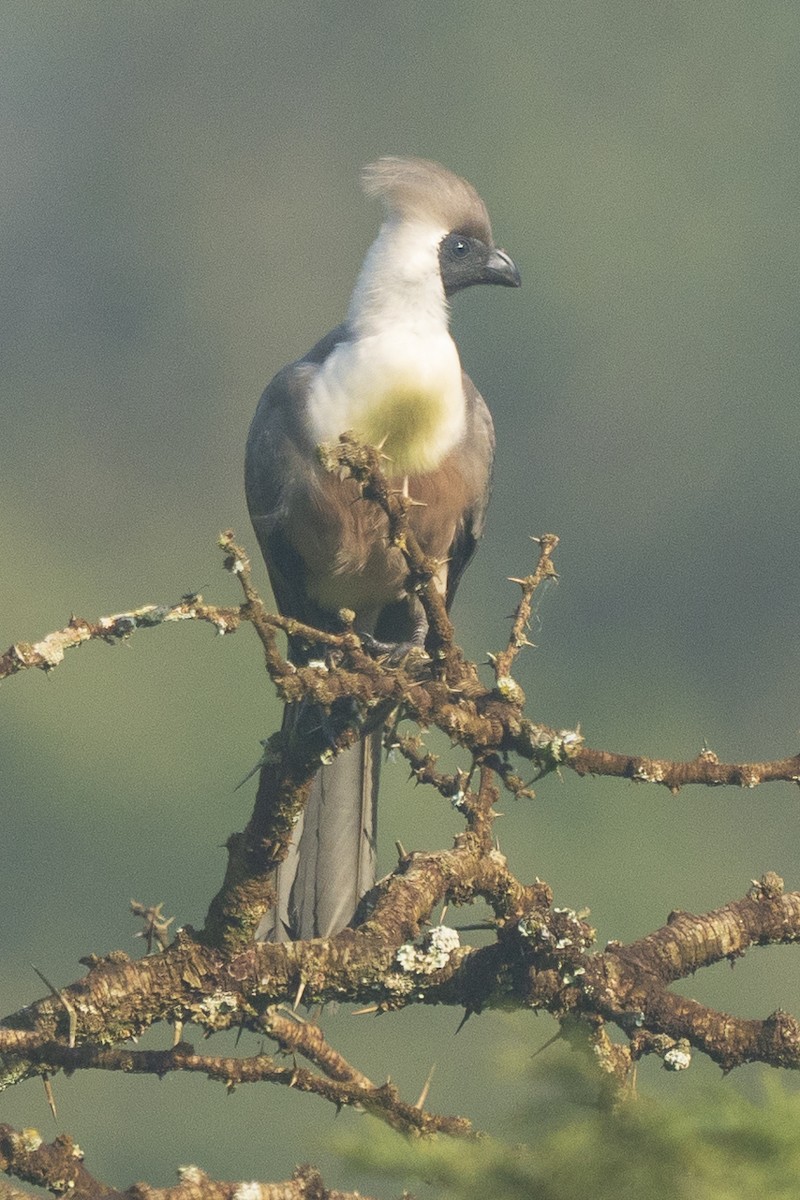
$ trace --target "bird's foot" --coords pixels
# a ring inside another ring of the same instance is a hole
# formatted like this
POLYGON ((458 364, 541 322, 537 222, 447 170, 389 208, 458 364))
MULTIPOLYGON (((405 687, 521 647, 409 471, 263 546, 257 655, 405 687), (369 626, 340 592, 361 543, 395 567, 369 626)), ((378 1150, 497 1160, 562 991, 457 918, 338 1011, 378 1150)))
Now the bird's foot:
POLYGON ((369 634, 360 634, 363 648, 372 656, 390 666, 400 666, 413 653, 422 657, 427 657, 424 647, 415 639, 407 640, 400 642, 384 642, 369 634))

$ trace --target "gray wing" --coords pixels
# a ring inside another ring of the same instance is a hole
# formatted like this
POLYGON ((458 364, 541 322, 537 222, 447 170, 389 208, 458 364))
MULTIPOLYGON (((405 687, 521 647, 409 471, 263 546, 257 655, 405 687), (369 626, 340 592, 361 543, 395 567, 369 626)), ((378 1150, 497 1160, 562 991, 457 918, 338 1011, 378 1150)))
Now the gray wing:
POLYGON ((494 426, 488 407, 469 376, 462 372, 463 385, 467 402, 467 428, 463 453, 465 468, 474 476, 473 501, 465 510, 450 550, 446 594, 446 605, 449 610, 462 575, 472 559, 484 530, 486 513, 490 499, 495 446, 494 426))
POLYGON ((281 370, 264 391, 250 427, 245 455, 245 489, 249 513, 268 571, 276 602, 281 613, 318 626, 325 616, 309 599, 306 588, 306 570, 303 560, 286 535, 287 499, 315 461, 315 447, 307 436, 302 419, 308 390, 319 366, 339 343, 347 338, 347 329, 343 324, 324 337, 304 357, 281 370))

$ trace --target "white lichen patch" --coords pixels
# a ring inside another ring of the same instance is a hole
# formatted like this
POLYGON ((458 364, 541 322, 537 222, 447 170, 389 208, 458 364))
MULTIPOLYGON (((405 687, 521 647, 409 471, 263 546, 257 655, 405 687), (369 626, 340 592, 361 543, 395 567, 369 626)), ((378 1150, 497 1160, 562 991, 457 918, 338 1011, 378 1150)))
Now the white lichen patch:
POLYGON ((396 959, 403 972, 410 974, 430 974, 448 965, 451 953, 461 945, 457 930, 439 924, 424 935, 420 948, 408 943, 401 946, 396 953, 396 959))
POLYGON ((689 1043, 682 1039, 674 1046, 664 1054, 663 1059, 664 1067, 669 1070, 674 1071, 686 1070, 690 1067, 692 1058, 689 1043))

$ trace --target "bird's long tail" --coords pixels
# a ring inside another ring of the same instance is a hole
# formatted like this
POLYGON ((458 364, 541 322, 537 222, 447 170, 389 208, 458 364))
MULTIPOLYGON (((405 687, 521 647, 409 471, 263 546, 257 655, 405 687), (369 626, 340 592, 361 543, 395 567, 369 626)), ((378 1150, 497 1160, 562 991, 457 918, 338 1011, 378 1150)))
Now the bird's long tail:
POLYGON ((297 825, 289 854, 276 870, 277 906, 263 918, 256 935, 257 940, 282 941, 331 936, 346 926, 352 918, 361 897, 375 882, 378 786, 380 769, 381 729, 372 732, 319 770, 314 780, 305 810, 297 825))

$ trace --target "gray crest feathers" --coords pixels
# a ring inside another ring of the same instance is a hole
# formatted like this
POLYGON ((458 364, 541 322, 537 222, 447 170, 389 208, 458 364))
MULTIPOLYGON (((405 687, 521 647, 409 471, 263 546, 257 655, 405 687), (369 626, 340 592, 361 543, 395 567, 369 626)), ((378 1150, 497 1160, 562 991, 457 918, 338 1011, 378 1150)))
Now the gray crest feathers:
POLYGON ((493 245, 490 220, 484 203, 472 185, 439 164, 425 159, 385 156, 365 167, 362 176, 363 188, 367 195, 381 198, 390 216, 434 222, 449 232, 454 231, 477 237, 489 245, 493 245))

